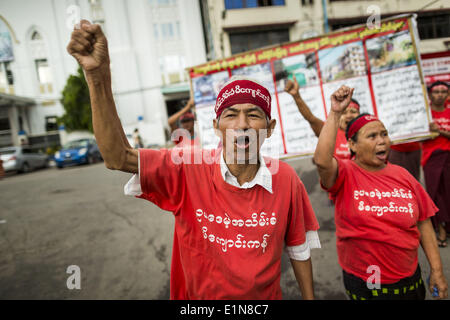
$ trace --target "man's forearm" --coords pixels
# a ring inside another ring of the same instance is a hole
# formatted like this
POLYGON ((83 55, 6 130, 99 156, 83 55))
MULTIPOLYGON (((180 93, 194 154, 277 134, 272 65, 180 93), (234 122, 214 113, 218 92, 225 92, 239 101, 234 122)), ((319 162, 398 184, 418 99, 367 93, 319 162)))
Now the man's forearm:
POLYGON ((122 170, 125 168, 130 156, 131 148, 127 140, 118 116, 113 97, 111 86, 111 76, 109 67, 103 67, 102 70, 97 70, 93 72, 86 72, 85 76, 89 87, 91 103, 93 127, 95 136, 101 153, 107 167, 111 169, 122 170))
POLYGON ((315 116, 314 115, 304 101, 299 94, 297 94, 293 96, 293 97, 299 111, 302 115, 304 119, 308 121, 313 131, 317 137, 319 136, 321 131, 324 124, 324 122, 320 119, 315 116))
POLYGON ((314 300, 313 276, 311 259, 304 261, 300 261, 291 259, 291 262, 294 272, 296 278, 303 298, 305 300, 314 300))
POLYGON ((332 161, 335 148, 337 132, 339 127, 339 120, 340 114, 333 111, 331 111, 321 131, 314 155, 314 160, 316 164, 320 167, 324 167, 326 168, 330 166, 332 161))
POLYGON ((170 117, 169 116, 168 123, 171 128, 175 125, 177 121, 183 114, 191 109, 191 105, 188 103, 186 106, 176 113, 170 117))

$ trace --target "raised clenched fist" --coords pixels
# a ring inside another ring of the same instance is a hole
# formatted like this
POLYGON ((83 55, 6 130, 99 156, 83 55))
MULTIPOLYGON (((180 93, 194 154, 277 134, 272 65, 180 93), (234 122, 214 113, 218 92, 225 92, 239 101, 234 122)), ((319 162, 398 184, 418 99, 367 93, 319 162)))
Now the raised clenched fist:
POLYGON ((88 72, 100 69, 100 67, 109 67, 110 62, 106 37, 103 33, 100 26, 96 24, 92 24, 86 20, 81 20, 78 28, 75 27, 73 32, 72 32, 70 41, 67 47, 67 51, 74 57, 85 71, 88 72))
POLYGON ((299 86, 295 76, 294 74, 293 79, 294 80, 289 80, 286 82, 284 91, 288 93, 293 96, 299 95, 299 86))
POLYGON ((342 112, 347 108, 351 101, 352 96, 354 91, 354 88, 350 88, 346 86, 341 86, 340 88, 331 95, 331 110, 335 112, 342 112))

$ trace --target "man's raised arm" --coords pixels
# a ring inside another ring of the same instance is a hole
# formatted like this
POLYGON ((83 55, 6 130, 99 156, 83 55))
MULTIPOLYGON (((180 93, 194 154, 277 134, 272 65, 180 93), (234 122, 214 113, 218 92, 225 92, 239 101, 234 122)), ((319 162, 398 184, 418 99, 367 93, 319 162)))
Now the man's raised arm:
POLYGON ((324 125, 324 121, 316 117, 311 111, 302 98, 299 91, 299 85, 294 74, 293 80, 288 80, 284 90, 288 93, 293 97, 299 111, 305 120, 307 120, 315 135, 319 137, 321 131, 324 125))
POLYGON ((81 20, 79 29, 75 28, 71 35, 71 39, 67 47, 67 51, 76 59, 83 69, 89 89, 91 102, 93 126, 94 132, 100 151, 105 162, 106 167, 113 170, 119 170, 132 173, 138 173, 138 151, 134 149, 130 146, 126 137, 119 119, 112 94, 111 83, 110 63, 107 42, 107 40, 99 25, 90 23, 85 20, 81 20))

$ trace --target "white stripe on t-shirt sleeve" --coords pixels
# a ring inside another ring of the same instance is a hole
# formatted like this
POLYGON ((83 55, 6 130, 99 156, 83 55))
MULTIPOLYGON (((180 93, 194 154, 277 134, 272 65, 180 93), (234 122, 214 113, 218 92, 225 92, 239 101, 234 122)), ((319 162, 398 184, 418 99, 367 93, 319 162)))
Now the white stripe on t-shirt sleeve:
POLYGON ((303 261, 310 259, 310 249, 321 248, 320 240, 317 231, 307 231, 306 234, 306 240, 303 244, 295 246, 289 246, 285 248, 290 258, 294 260, 303 261))
POLYGON ((134 196, 140 196, 142 193, 140 182, 140 154, 138 151, 138 174, 134 174, 124 187, 124 193, 125 195, 134 196))

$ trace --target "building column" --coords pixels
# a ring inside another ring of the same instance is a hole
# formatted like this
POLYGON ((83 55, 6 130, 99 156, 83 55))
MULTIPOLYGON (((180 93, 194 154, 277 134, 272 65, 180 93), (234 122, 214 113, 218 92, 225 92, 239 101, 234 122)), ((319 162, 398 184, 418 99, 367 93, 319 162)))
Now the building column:
POLYGON ((20 145, 19 136, 18 137, 19 128, 18 112, 17 108, 19 108, 13 104, 11 104, 11 105, 8 109, 8 117, 10 126, 11 134, 11 141, 14 146, 18 146, 20 145))
POLYGON ((22 128, 29 136, 31 133, 29 123, 27 108, 27 106, 23 106, 19 108, 19 113, 22 118, 22 124, 23 128, 22 128))

